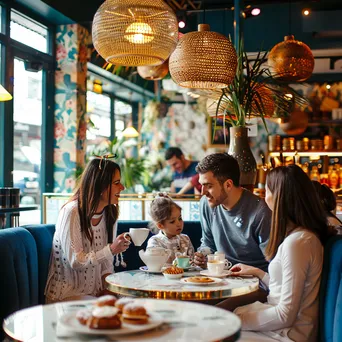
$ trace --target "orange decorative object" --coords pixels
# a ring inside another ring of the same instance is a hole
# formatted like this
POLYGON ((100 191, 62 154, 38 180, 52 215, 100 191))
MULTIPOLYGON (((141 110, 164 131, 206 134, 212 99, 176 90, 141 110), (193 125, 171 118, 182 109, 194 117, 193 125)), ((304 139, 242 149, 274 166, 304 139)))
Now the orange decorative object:
POLYGON ((210 31, 210 26, 206 24, 199 24, 197 32, 190 32, 181 37, 174 52, 170 55, 169 68, 172 79, 179 85, 186 88, 207 89, 226 88, 234 79, 236 73, 237 63, 237 55, 234 47, 228 38, 218 33, 210 31))
POLYGON ((297 109, 293 111, 287 119, 283 119, 279 126, 283 131, 285 133, 288 135, 299 135, 304 133, 308 125, 308 113, 297 109))
POLYGON ((167 61, 160 65, 156 66, 138 66, 137 69, 138 74, 143 78, 147 80, 160 80, 164 78, 168 73, 169 69, 169 64, 168 59, 167 61))
POLYGON ((288 36, 285 36, 284 41, 274 46, 270 52, 268 58, 268 62, 270 69, 279 79, 290 82, 296 81, 299 82, 304 81, 310 77, 314 68, 314 57, 309 47, 302 42, 294 40, 293 34, 288 36))
POLYGON ((178 39, 178 23, 176 15, 168 5, 162 0, 106 0, 99 8, 95 14, 93 22, 92 31, 93 44, 98 53, 108 62, 115 65, 134 66, 159 65, 166 61, 169 56, 176 46, 178 39))

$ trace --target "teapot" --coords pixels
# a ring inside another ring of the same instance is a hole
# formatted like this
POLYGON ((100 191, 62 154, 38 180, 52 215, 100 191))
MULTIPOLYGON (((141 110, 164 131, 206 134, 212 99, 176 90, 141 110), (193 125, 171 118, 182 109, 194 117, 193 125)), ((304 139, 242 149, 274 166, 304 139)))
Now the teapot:
POLYGON ((166 262, 170 256, 171 255, 171 251, 167 249, 165 249, 161 247, 150 247, 145 250, 147 251, 141 250, 139 251, 139 255, 142 260, 148 268, 149 272, 160 272, 162 267, 166 262))

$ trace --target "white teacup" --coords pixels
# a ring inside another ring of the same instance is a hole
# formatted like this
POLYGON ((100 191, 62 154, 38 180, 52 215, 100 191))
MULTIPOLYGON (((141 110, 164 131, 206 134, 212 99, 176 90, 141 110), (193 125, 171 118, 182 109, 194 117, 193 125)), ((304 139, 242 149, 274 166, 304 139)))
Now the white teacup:
POLYGON ((132 240, 135 246, 141 246, 144 242, 148 236, 150 230, 146 228, 130 228, 129 233, 125 233, 123 237, 127 240, 129 240, 128 236, 129 236, 131 240, 132 240))
POLYGON ((216 260, 211 260, 213 261, 208 261, 207 266, 208 270, 211 275, 220 275, 223 273, 225 266, 225 262, 216 260))
POLYGON ((220 261, 224 262, 225 266, 225 269, 230 269, 232 267, 232 263, 225 259, 225 254, 222 252, 215 252, 215 254, 208 255, 208 262, 210 262, 212 260, 220 261))

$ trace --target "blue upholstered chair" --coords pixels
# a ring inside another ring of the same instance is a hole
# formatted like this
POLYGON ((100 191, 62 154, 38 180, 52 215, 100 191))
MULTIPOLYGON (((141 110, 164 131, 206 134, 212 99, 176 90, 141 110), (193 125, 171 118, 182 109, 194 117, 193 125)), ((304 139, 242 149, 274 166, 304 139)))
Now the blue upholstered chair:
MULTIPOLYGON (((1 262, 0 273, 0 320, 1 324, 5 317, 18 310, 38 304, 38 280, 36 244, 31 234, 23 228, 12 228, 0 230, 0 258, 1 262)), ((0 328, 0 341, 4 336, 4 332, 0 328)))
POLYGON ((24 226, 32 235, 35 241, 38 259, 38 298, 39 304, 44 304, 45 302, 44 290, 46 285, 49 268, 50 257, 52 245, 53 236, 55 231, 55 225, 51 224, 37 224, 35 225, 28 225, 24 226))
POLYGON ((325 246, 323 271, 320 292, 320 341, 325 342, 342 342, 342 236, 335 236, 330 239, 325 246))

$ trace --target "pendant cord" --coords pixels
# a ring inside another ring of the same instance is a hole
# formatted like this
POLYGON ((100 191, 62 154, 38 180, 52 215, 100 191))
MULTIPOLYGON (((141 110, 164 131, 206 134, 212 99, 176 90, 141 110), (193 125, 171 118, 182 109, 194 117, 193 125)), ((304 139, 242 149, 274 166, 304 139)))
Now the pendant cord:
POLYGON ((206 7, 205 4, 206 6, 205 0, 203 0, 203 24, 207 23, 206 22, 206 7))
POLYGON ((289 0, 289 35, 291 35, 291 10, 292 12, 291 7, 291 0, 289 0))

